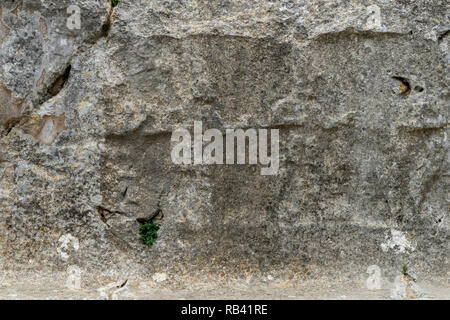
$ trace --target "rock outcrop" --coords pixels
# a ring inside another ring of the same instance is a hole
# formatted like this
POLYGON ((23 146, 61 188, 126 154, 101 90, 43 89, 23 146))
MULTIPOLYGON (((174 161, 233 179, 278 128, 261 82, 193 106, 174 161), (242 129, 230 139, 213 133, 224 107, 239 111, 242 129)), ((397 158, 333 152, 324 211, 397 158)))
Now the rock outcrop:
POLYGON ((448 206, 449 174, 449 13, 447 1, 349 1, 321 0, 233 1, 123 0, 114 8, 108 0, 0 1, 0 243, 2 268, 11 274, 63 274, 69 266, 79 266, 87 280, 111 277, 150 279, 152 274, 164 274, 164 281, 181 282, 191 279, 217 279, 258 277, 268 273, 294 282, 303 279, 359 279, 369 265, 377 265, 392 275, 405 263, 413 266, 420 277, 447 277, 449 235, 448 206), (260 176, 260 165, 175 165, 171 160, 171 134, 178 127, 191 127, 195 121, 203 121, 204 129, 251 128, 280 130, 280 169, 278 175, 260 176), (139 241, 139 219, 160 209, 158 240, 149 248, 139 241), (67 10, 72 5, 79 7, 80 29, 75 22, 77 11, 67 10))

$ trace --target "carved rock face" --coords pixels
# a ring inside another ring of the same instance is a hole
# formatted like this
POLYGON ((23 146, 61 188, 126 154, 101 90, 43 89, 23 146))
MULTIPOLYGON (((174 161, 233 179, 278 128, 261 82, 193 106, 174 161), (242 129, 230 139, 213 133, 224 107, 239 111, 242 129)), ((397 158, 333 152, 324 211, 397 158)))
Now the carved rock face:
POLYGON ((184 281, 194 278, 212 281, 222 275, 232 278, 269 274, 293 280, 343 276, 356 280, 371 264, 393 273, 407 261, 422 275, 431 276, 449 268, 445 252, 448 241, 448 30, 449 22, 444 5, 426 1, 390 2, 368 7, 359 2, 311 1, 300 4, 296 1, 124 1, 113 10, 106 1, 80 1, 80 29, 68 27, 70 0, 53 1, 8 1, 0 5, 0 171, 0 218, 0 243, 4 267, 25 274, 31 268, 47 272, 65 272, 69 263, 82 269, 86 278, 129 274, 145 279, 152 273, 167 273, 167 281, 184 281), (190 128, 195 121, 203 121, 204 129, 251 128, 280 130, 280 168, 278 176, 260 176, 261 165, 178 166, 171 162, 171 133, 180 126, 190 128), (147 217, 160 209, 158 239, 149 249, 139 241, 139 219, 147 217), (79 240, 79 248, 62 261, 56 251, 60 237, 69 233, 79 240))

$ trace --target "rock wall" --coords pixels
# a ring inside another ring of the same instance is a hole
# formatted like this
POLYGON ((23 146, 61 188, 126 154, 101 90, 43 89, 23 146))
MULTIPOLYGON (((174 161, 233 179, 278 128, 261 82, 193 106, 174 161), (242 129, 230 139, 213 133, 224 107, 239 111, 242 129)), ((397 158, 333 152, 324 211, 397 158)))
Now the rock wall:
POLYGON ((274 274, 289 280, 358 278, 371 265, 377 265, 387 272, 395 273, 407 262, 423 277, 447 277, 449 232, 448 210, 449 170, 449 7, 447 1, 339 1, 333 0, 297 1, 122 0, 116 8, 109 1, 81 0, 0 0, 0 236, 1 262, 5 271, 16 274, 51 274, 65 271, 69 265, 80 266, 86 277, 129 276, 146 279, 155 273, 164 274, 173 282, 189 279, 225 279, 274 274), (175 165, 170 158, 172 131, 181 126, 192 126, 194 121, 202 121, 205 128, 253 128, 278 129, 280 133, 280 169, 277 175, 261 176, 259 165, 175 165), (151 248, 140 243, 138 219, 159 210, 159 238, 151 248), (77 11, 67 10, 73 4, 80 10, 79 30, 76 24, 77 11))

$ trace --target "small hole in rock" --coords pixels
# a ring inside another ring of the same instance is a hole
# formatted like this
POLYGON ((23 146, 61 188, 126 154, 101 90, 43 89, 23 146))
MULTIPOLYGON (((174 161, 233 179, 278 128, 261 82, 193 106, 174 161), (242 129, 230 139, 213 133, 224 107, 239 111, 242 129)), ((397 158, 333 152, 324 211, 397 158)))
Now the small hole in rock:
POLYGON ((101 28, 102 34, 104 36, 106 36, 107 35, 109 31, 111 26, 110 25, 109 23, 104 23, 101 28))
POLYGON ((400 81, 400 86, 398 90, 399 90, 400 95, 407 95, 410 93, 411 89, 411 87, 408 79, 404 77, 397 76, 393 76, 392 79, 397 80, 399 83, 400 81))

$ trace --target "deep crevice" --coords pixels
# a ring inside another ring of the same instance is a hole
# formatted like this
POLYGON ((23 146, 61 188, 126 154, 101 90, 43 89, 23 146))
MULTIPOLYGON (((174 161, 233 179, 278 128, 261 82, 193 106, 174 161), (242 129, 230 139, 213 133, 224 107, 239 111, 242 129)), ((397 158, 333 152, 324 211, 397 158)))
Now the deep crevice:
POLYGON ((43 97, 39 102, 41 104, 54 97, 60 93, 60 92, 64 87, 70 77, 71 67, 70 63, 64 70, 54 81, 47 89, 47 90, 43 97))

